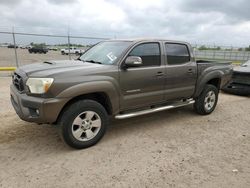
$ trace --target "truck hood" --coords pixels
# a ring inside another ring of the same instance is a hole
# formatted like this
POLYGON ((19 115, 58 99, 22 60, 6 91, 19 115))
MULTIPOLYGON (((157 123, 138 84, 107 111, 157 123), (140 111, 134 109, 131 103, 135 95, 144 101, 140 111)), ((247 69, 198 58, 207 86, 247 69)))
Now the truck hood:
POLYGON ((23 72, 29 77, 45 77, 61 73, 77 70, 82 69, 81 73, 87 73, 85 74, 92 72, 90 71, 103 66, 105 65, 103 65, 97 64, 79 61, 77 60, 63 60, 57 61, 51 60, 53 61, 47 61, 40 63, 36 63, 23 66, 18 69, 23 72))

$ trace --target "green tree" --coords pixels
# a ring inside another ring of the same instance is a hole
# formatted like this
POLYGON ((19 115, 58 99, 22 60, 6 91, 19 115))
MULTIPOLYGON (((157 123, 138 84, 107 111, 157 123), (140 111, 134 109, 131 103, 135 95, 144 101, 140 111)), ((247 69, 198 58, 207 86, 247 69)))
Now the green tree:
POLYGON ((197 49, 202 50, 207 50, 207 47, 204 45, 201 46, 197 49))
POLYGON ((250 51, 250 44, 249 47, 245 48, 245 51, 250 51))

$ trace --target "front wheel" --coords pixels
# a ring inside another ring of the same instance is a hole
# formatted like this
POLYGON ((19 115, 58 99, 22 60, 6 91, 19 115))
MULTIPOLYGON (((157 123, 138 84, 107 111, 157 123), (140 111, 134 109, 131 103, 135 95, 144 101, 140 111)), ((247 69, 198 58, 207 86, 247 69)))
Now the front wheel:
POLYGON ((60 121, 62 137, 65 142, 70 146, 77 149, 81 149, 89 147, 94 145, 102 138, 105 133, 108 122, 108 115, 105 109, 102 105, 95 101, 91 100, 82 100, 76 102, 72 104, 65 110, 60 121))
POLYGON ((217 104, 218 98, 218 94, 219 92, 217 88, 213 85, 207 84, 204 88, 199 97, 198 96, 194 104, 194 108, 197 113, 203 115, 207 115, 213 112, 217 104))

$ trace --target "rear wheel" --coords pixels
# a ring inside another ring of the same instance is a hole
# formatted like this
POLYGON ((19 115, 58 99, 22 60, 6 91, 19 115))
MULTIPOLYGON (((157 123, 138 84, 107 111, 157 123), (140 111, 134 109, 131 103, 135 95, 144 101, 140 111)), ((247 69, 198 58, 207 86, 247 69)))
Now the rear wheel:
POLYGON ((206 115, 212 113, 214 110, 217 104, 218 98, 218 94, 219 92, 217 88, 213 85, 207 84, 204 88, 199 97, 198 96, 195 102, 194 107, 194 108, 197 113, 202 115, 206 115))
POLYGON ((64 141, 70 146, 77 149, 81 149, 89 147, 95 145, 103 136, 106 130, 108 123, 108 115, 106 111, 102 105, 95 101, 91 100, 81 100, 69 106, 64 112, 60 121, 61 129, 61 134, 64 141))

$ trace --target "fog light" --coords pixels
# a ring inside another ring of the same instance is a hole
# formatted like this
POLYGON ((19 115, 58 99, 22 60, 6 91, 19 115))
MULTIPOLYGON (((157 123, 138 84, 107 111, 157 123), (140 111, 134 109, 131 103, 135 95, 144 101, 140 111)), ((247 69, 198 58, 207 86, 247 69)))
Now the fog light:
POLYGON ((39 109, 33 108, 29 108, 30 115, 33 117, 38 117, 40 113, 39 109))

